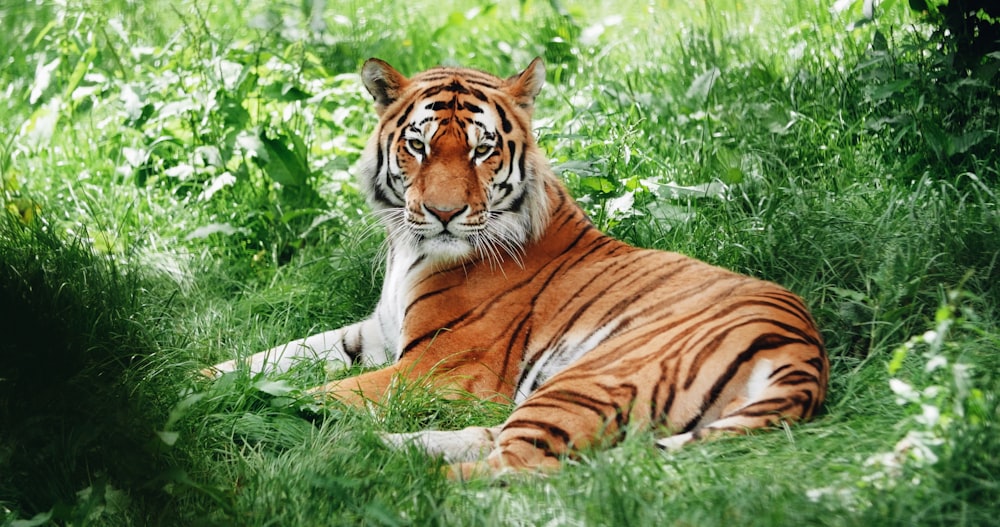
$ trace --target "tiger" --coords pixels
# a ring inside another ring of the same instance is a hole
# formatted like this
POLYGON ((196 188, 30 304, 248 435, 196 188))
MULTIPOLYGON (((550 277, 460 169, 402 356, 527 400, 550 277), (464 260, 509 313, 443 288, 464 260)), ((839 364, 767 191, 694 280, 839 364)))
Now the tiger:
POLYGON ((207 371, 214 376, 243 367, 253 373, 286 371, 295 361, 310 358, 346 366, 359 363, 377 368, 315 388, 311 393, 320 398, 362 407, 385 400, 401 382, 426 382, 452 396, 512 402, 510 416, 499 426, 384 434, 384 442, 391 447, 415 446, 431 455, 442 456, 453 478, 553 470, 589 449, 608 447, 645 430, 658 446, 669 449, 720 435, 737 435, 813 417, 826 396, 829 364, 821 334, 803 300, 779 285, 726 270, 678 253, 634 247, 600 232, 554 172, 532 134, 534 102, 545 82, 545 65, 537 57, 521 73, 504 79, 476 69, 441 66, 407 77, 379 58, 365 61, 359 77, 374 101, 378 123, 358 162, 359 184, 386 235, 384 283, 372 315, 360 322, 300 339, 248 357, 215 365, 207 371))

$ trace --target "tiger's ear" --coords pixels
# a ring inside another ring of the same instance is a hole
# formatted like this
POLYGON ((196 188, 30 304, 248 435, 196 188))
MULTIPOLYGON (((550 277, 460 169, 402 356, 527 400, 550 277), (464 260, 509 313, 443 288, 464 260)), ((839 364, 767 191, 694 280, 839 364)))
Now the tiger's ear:
POLYGON ((535 99, 545 82, 545 67, 541 57, 536 57, 529 65, 526 69, 519 74, 506 79, 504 89, 515 101, 518 105, 529 113, 532 111, 535 99))
POLYGON ((370 58, 364 63, 361 74, 362 81, 368 91, 374 97, 376 113, 380 115, 394 102, 399 98, 405 88, 409 84, 409 80, 387 63, 377 58, 370 58))

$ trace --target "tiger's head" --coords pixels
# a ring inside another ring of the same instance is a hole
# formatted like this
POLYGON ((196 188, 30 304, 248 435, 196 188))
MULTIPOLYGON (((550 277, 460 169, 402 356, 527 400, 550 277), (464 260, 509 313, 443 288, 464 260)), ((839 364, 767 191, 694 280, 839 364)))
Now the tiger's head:
POLYGON ((539 238, 548 221, 548 205, 543 178, 547 173, 545 157, 539 152, 533 138, 530 119, 536 95, 544 84, 545 70, 541 60, 536 58, 524 71, 506 80, 472 69, 437 67, 408 78, 383 61, 370 58, 363 66, 361 80, 374 99, 380 122, 366 149, 361 164, 361 179, 371 204, 388 228, 390 244, 404 244, 428 261, 451 263, 478 258, 499 264, 508 259, 518 261, 524 243, 539 238))

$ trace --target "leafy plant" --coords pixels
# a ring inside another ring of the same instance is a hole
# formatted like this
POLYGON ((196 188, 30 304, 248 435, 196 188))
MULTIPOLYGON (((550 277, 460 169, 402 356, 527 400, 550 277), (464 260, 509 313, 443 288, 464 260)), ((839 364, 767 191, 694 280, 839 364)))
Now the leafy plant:
POLYGON ((959 70, 974 69, 984 66, 996 74, 997 66, 983 65, 983 59, 992 54, 1000 51, 1000 5, 989 0, 909 0, 910 9, 923 13, 932 24, 938 26, 936 36, 946 43, 955 53, 955 65, 959 70))
POLYGON ((0 4, 0 159, 5 223, 0 230, 0 292, 7 291, 0 385, 0 428, 0 524, 491 525, 804 525, 983 525, 997 516, 997 314, 1000 310, 998 108, 993 55, 956 72, 954 45, 900 1, 851 2, 838 15, 822 0, 680 3, 630 1, 334 2, 112 2, 29 2, 0 4), (636 433, 615 449, 591 452, 548 477, 451 484, 440 476, 441 461, 381 446, 379 432, 497 424, 507 407, 475 401, 451 401, 417 385, 369 410, 316 407, 302 392, 328 378, 321 364, 305 363, 278 378, 237 372, 211 384, 193 374, 201 367, 364 318, 379 298, 381 236, 352 180, 355 163, 376 119, 355 72, 369 56, 379 56, 409 74, 444 62, 511 75, 537 55, 546 58, 548 79, 534 114, 539 145, 599 226, 635 245, 673 250, 784 284, 805 298, 823 331, 833 367, 825 416, 768 434, 698 444, 669 455, 650 448, 651 438, 636 433), (887 369, 900 342, 913 341, 893 375, 887 369), (917 462, 916 432, 936 461, 917 462), (918 396, 898 405, 896 392, 902 381, 918 396))
MULTIPOLYGON (((964 293, 951 291, 936 313, 933 328, 897 346, 887 364, 889 386, 895 396, 895 402, 908 410, 907 416, 900 421, 896 433, 902 436, 889 451, 871 455, 862 463, 868 473, 858 481, 843 481, 809 491, 810 499, 817 501, 836 501, 872 511, 888 508, 901 495, 919 495, 926 501, 919 509, 906 511, 908 518, 925 523, 949 524, 956 521, 973 524, 991 521, 988 515, 969 505, 992 502, 999 497, 996 482, 997 461, 990 453, 997 445, 997 424, 1000 417, 1000 406, 991 387, 996 379, 987 371, 981 371, 965 361, 969 354, 957 345, 953 336, 955 332, 981 333, 980 315, 971 307, 977 300, 964 293), (877 503, 862 496, 864 489, 872 489, 892 497, 877 503), (947 498, 937 492, 948 492, 947 498)), ((987 338, 975 344, 995 351, 1000 341, 987 338)))
MULTIPOLYGON (((891 46, 893 36, 891 24, 898 23, 890 15, 893 2, 880 4, 877 13, 869 1, 864 3, 865 20, 877 20, 880 12, 890 27, 880 26, 873 30, 867 57, 851 72, 854 88, 860 90, 869 113, 864 127, 885 139, 889 147, 906 153, 908 167, 949 163, 963 164, 988 154, 1000 141, 997 131, 1000 115, 993 87, 1000 68, 1000 54, 988 52, 977 54, 963 44, 957 54, 951 45, 939 43, 939 39, 963 39, 978 31, 970 21, 979 20, 988 25, 992 23, 987 11, 996 9, 991 2, 990 7, 977 10, 976 2, 955 1, 951 3, 937 1, 912 7, 928 10, 930 22, 944 25, 930 39, 921 34, 908 33, 891 46), (948 27, 959 19, 967 22, 963 29, 948 27), (962 64, 957 71, 951 66, 954 61, 962 64)), ((986 41, 990 39, 987 33, 982 33, 986 41)))

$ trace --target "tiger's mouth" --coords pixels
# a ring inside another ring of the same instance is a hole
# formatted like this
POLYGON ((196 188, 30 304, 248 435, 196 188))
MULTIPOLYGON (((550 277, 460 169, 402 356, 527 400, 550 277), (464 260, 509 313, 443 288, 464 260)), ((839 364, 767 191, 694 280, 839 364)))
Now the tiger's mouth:
POLYGON ((447 261, 455 261, 467 259, 475 253, 475 248, 472 240, 468 237, 456 234, 446 230, 432 235, 425 235, 420 237, 419 245, 421 252, 433 259, 447 261))
POLYGON ((487 209, 469 213, 469 207, 463 207, 455 214, 442 214, 451 211, 433 210, 437 213, 413 214, 413 208, 404 209, 404 224, 410 235, 413 249, 422 256, 431 261, 448 264, 479 259, 489 261, 491 265, 502 267, 508 260, 520 265, 523 240, 523 227, 516 221, 516 217, 507 218, 498 212, 491 212, 487 209))
POLYGON ((419 237, 422 241, 435 241, 443 243, 456 243, 465 241, 467 237, 453 233, 447 230, 446 230, 433 234, 420 234, 419 237))

